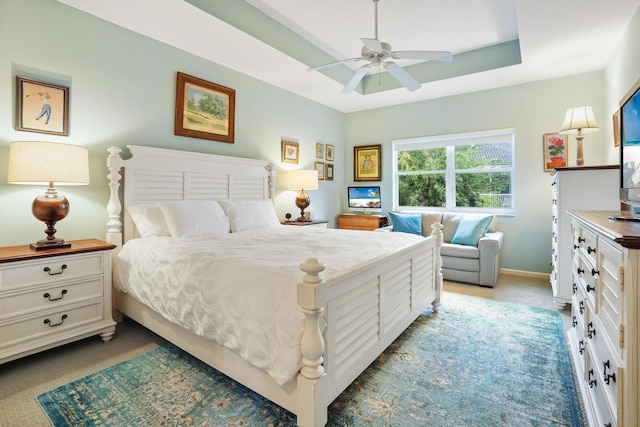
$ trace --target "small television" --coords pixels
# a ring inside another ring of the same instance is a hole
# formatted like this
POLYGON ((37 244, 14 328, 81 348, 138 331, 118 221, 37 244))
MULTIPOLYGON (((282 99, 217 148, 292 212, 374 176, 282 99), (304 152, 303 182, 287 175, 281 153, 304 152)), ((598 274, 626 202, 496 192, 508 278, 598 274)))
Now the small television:
POLYGON ((640 208, 640 82, 639 80, 620 102, 619 119, 619 140, 621 145, 620 154, 620 201, 629 205, 636 211, 640 208))
POLYGON ((349 211, 361 212, 365 214, 376 212, 381 212, 381 203, 380 186, 349 186, 347 190, 349 211))

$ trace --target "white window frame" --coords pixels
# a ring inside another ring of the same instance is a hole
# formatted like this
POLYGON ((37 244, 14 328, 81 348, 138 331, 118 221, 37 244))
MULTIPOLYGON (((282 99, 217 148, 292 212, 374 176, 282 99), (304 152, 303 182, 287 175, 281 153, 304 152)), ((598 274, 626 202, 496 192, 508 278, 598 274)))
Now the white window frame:
POLYGON ((516 195, 514 194, 515 182, 515 133, 513 128, 500 129, 462 133, 392 140, 393 162, 393 210, 416 211, 432 210, 437 211, 457 211, 490 213, 504 215, 515 215, 516 195), (511 207, 503 208, 455 207, 455 179, 457 171, 454 163, 455 159, 454 154, 455 146, 492 143, 511 143, 512 166, 500 168, 492 168, 491 172, 511 172, 511 207), (446 146, 447 152, 446 175, 446 207, 427 207, 399 206, 398 189, 399 176, 398 171, 398 158, 397 154, 399 151, 416 150, 426 148, 438 148, 446 146))

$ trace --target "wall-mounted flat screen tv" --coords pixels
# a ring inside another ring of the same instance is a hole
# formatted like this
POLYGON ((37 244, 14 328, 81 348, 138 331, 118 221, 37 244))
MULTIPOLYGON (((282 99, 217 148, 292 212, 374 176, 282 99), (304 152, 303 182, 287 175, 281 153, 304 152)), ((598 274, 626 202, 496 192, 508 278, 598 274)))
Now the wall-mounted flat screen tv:
POLYGON ((636 207, 640 207, 640 80, 634 86, 621 101, 619 114, 620 120, 619 136, 621 145, 620 154, 620 197, 621 201, 636 207))
POLYGON ((347 191, 348 195, 348 206, 350 211, 359 211, 363 213, 381 212, 381 203, 380 186, 349 186, 347 191))

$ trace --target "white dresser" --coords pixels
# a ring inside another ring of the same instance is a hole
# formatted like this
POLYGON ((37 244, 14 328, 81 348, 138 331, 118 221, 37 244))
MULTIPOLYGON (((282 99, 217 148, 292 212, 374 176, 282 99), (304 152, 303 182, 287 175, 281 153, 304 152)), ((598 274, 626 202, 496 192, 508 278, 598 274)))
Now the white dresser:
POLYGON ((579 390, 583 398, 590 426, 635 427, 639 425, 640 350, 639 343, 640 317, 638 313, 640 277, 638 271, 640 264, 640 224, 618 221, 610 221, 607 217, 616 211, 571 211, 573 244, 571 266, 573 281, 572 310, 572 326, 567 332, 568 343, 578 378, 579 390))
POLYGON ((558 309, 563 309, 566 304, 571 302, 572 290, 571 272, 569 268, 571 256, 571 234, 570 219, 567 214, 567 210, 585 209, 620 210, 619 193, 619 168, 616 164, 609 166, 575 167, 556 168, 552 172, 551 186, 552 190, 552 258, 550 280, 553 290, 554 302, 558 309))
POLYGON ((112 338, 116 324, 112 319, 111 292, 111 251, 115 246, 95 239, 71 241, 71 248, 34 251, 28 245, 0 248, 0 364, 12 360, 66 343, 97 334, 106 342, 112 338))

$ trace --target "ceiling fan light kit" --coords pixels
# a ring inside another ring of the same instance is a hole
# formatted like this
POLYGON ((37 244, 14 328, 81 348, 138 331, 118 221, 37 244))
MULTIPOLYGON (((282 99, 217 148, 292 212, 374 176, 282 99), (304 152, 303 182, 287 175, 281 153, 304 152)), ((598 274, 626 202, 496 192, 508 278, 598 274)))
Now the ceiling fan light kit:
POLYGON ((360 38, 364 45, 361 50, 361 56, 332 62, 308 68, 307 71, 312 71, 321 69, 344 63, 364 61, 369 61, 359 68, 351 79, 343 89, 341 93, 348 93, 354 90, 370 69, 376 65, 379 71, 383 68, 394 78, 407 89, 410 91, 414 91, 420 88, 421 84, 417 81, 401 67, 395 63, 392 59, 407 59, 427 61, 437 60, 438 61, 451 61, 452 57, 451 53, 446 51, 393 51, 390 44, 379 40, 378 35, 378 0, 373 0, 375 9, 375 38, 360 38))

